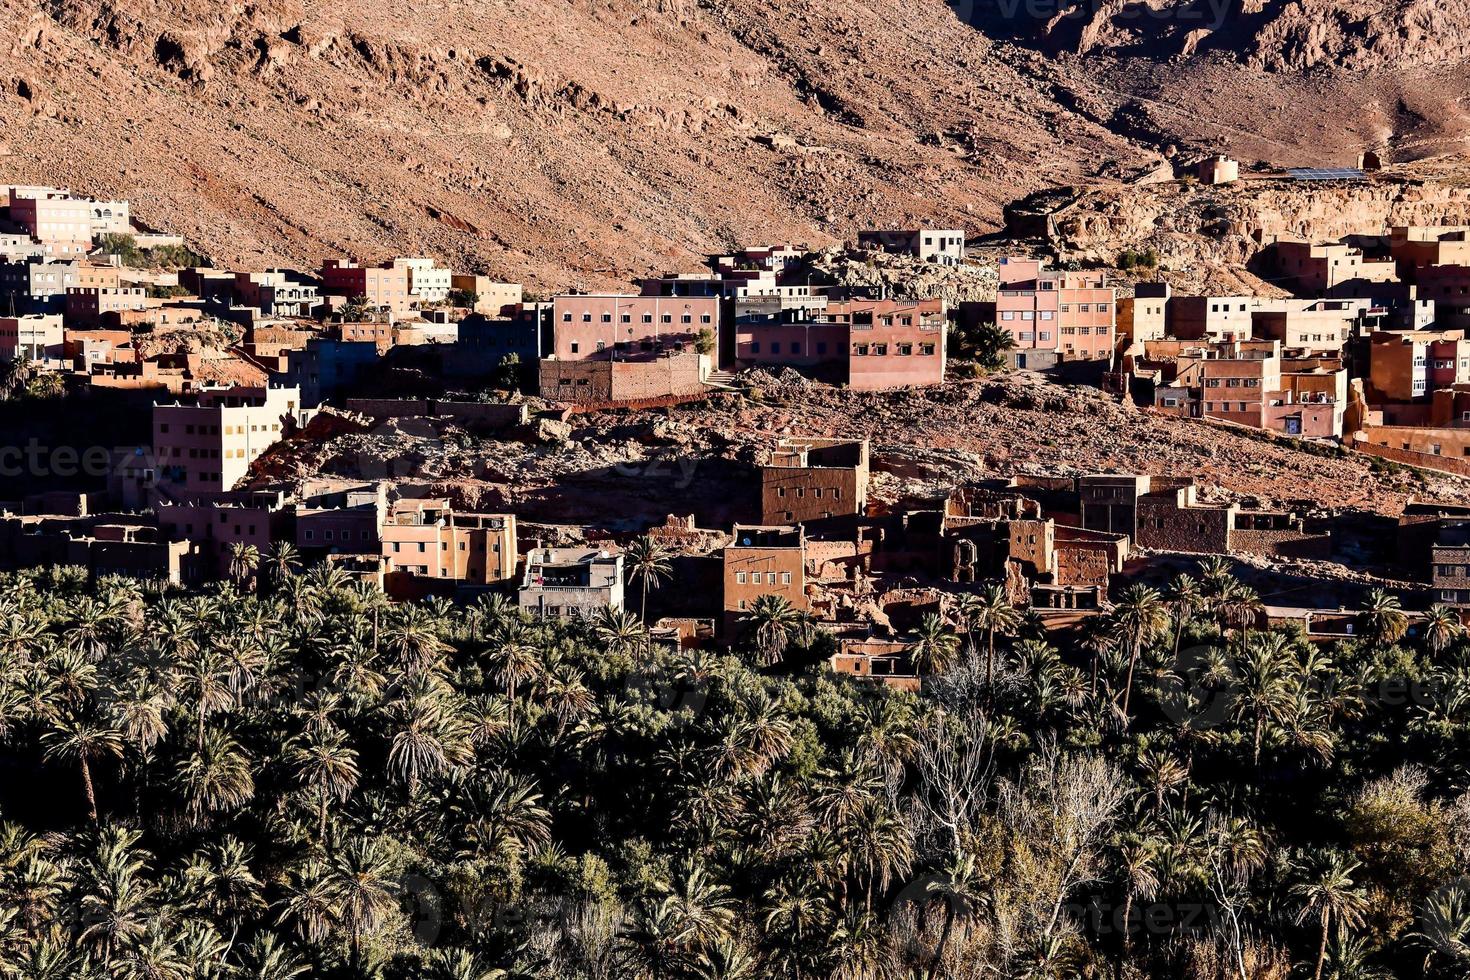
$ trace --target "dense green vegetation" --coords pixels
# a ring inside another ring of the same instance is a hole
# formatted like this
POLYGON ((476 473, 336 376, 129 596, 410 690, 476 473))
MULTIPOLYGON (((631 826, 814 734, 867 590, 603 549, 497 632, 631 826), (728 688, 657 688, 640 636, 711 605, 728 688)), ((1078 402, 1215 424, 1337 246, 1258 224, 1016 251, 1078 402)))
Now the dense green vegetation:
POLYGON ((207 265, 207 259, 185 246, 179 245, 162 245, 151 248, 140 248, 134 236, 128 234, 108 233, 99 238, 99 247, 104 254, 116 255, 125 267, 143 269, 183 269, 207 265))
MULTIPOLYGON (((921 623, 913 656, 942 674, 917 695, 863 686, 821 671, 822 634, 782 602, 761 602, 751 613, 749 648, 728 656, 660 649, 630 611, 587 624, 531 623, 501 599, 396 606, 321 569, 299 575, 285 553, 254 562, 262 593, 183 594, 61 570, 0 578, 0 976, 151 978, 427 977, 431 978, 1094 977, 1464 977, 1469 963, 1470 671, 1458 622, 1440 610, 1411 639, 1394 600, 1377 596, 1354 638, 1323 647, 1293 633, 1250 628, 1259 601, 1215 562, 1163 592, 1132 586, 1109 617, 1059 652, 993 588, 921 623)), ((676 587, 650 558, 636 588, 676 587)))

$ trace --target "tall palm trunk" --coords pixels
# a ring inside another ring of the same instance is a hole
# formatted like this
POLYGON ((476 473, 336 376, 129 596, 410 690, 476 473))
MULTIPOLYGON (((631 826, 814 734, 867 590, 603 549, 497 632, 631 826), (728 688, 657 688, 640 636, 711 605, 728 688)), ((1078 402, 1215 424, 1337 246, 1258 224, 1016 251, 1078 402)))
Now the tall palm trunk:
POLYGON ((1314 980, 1321 980, 1324 967, 1328 940, 1330 913, 1324 908, 1321 918, 1321 928, 1319 948, 1314 974, 1314 980))
POLYGON ((927 975, 927 980, 934 980, 943 962, 944 954, 951 932, 955 918, 954 897, 952 896, 946 904, 946 915, 933 960, 927 975))
POLYGON ((993 689, 994 675, 995 647, 995 629, 993 625, 987 629, 987 689, 993 689))
POLYGON ((1125 719, 1129 718, 1129 710, 1134 677, 1135 667, 1141 653, 1142 631, 1140 630, 1134 635, 1127 671, 1122 709, 1125 719))
POLYGON ((94 826, 98 821, 98 813, 88 757, 86 750, 79 753, 80 769, 83 785, 85 798, 87 802, 90 818, 94 826))

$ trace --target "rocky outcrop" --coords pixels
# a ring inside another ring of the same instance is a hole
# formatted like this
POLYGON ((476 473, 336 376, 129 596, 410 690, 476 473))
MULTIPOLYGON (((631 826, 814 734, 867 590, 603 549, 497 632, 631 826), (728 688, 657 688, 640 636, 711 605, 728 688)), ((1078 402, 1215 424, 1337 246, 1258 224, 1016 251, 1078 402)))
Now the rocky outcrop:
POLYGON ((1245 265, 1266 244, 1278 239, 1333 241, 1349 235, 1386 234, 1392 226, 1410 224, 1470 224, 1470 188, 1442 181, 1411 181, 1391 178, 1358 184, 1307 186, 1287 179, 1255 179, 1215 188, 1186 183, 1090 189, 1054 215, 1054 245, 1065 257, 1111 263, 1122 250, 1154 249, 1164 264, 1172 267, 1245 265))

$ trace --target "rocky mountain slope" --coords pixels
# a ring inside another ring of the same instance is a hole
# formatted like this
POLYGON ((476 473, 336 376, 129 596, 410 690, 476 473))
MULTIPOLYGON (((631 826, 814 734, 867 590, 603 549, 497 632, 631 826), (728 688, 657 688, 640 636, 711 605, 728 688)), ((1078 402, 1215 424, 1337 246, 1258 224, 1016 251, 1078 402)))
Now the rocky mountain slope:
POLYGON ((1350 160, 1362 146, 1390 146, 1403 157, 1455 151, 1461 138, 1466 0, 1247 1, 1214 29, 1189 28, 1178 4, 1149 1, 1163 16, 1144 17, 1112 0, 1087 17, 1045 18, 1046 0, 480 0, 387 4, 338 0, 0 0, 8 31, 0 40, 0 182, 47 180, 134 200, 142 220, 177 230, 222 261, 315 261, 321 254, 420 251, 541 286, 608 285, 654 269, 691 267, 697 255, 742 241, 785 239, 826 246, 865 225, 931 221, 981 232, 997 227, 1004 202, 1051 184, 1082 183, 1152 160, 1168 145, 1220 148, 1280 163, 1350 160))

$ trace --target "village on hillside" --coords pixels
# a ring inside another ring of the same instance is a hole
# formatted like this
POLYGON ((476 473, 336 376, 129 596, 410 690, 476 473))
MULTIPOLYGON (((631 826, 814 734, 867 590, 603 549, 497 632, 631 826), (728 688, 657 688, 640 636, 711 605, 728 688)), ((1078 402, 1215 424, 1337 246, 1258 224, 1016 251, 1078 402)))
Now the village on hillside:
MULTIPOLYGON (((319 268, 216 269, 178 237, 136 228, 127 201, 99 201, 47 186, 0 187, 0 407, 18 434, 51 418, 82 418, 98 445, 18 443, 0 449, 0 569, 79 565, 92 576, 127 575, 182 587, 222 582, 253 590, 295 571, 362 581, 398 600, 500 594, 535 617, 637 617, 661 640, 689 648, 755 641, 777 646, 801 629, 829 636, 833 670, 913 690, 931 667, 923 638, 939 619, 999 623, 986 609, 1010 608, 1048 630, 1081 631, 1133 584, 1160 584, 1224 558, 1255 574, 1228 602, 1248 624, 1298 623, 1314 639, 1350 637, 1374 604, 1401 603, 1415 621, 1443 609, 1470 611, 1470 508, 1441 493, 1413 496, 1395 513, 1350 522, 1324 499, 1252 500, 1222 492, 1190 469, 1126 472, 1030 465, 905 483, 900 467, 875 459, 873 439, 859 432, 746 432, 722 454, 698 420, 779 399, 919 391, 1033 376, 1154 416, 1255 437, 1306 456, 1361 457, 1376 471, 1470 478, 1470 227, 1372 227, 1343 240, 1263 242, 1272 295, 1183 295, 1154 273, 1159 257, 1145 252, 1118 257, 1136 281, 1032 253, 982 258, 966 229, 871 229, 841 250, 848 275, 803 245, 756 246, 709 257, 706 269, 645 278, 624 292, 543 295, 426 257, 324 258, 319 268), (537 494, 486 494, 442 465, 447 455, 481 446, 480 472, 542 466, 537 494), (649 513, 633 515, 600 477, 641 474, 649 513), (601 446, 571 439, 579 418, 615 418, 601 446), (618 457, 618 440, 662 449, 618 457), (555 462, 587 461, 558 477, 555 462)), ((1206 158, 1196 179, 1221 184, 1239 179, 1232 160, 1206 158)))

